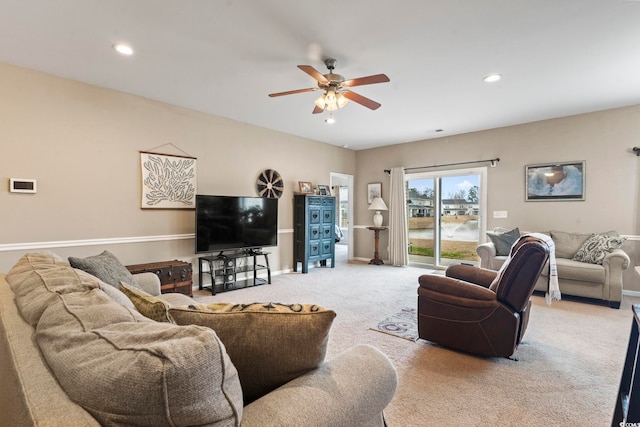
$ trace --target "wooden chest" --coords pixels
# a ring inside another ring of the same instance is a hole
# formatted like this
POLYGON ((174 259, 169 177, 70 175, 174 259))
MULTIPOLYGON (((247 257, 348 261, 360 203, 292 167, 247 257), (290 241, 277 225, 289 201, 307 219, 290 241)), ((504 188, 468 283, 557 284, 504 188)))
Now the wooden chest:
POLYGON ((164 293, 176 292, 192 296, 192 288, 193 284, 192 275, 192 263, 175 260, 173 261, 156 262, 125 266, 133 274, 145 272, 151 272, 155 274, 160 278, 161 286, 161 292, 164 293))

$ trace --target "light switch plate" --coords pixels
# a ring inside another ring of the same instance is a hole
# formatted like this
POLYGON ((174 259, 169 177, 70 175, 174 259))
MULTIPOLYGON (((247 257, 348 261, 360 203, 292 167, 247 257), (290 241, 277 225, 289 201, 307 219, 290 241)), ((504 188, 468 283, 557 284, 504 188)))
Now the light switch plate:
POLYGON ((507 218, 508 216, 508 212, 506 211, 493 211, 493 218, 507 218))

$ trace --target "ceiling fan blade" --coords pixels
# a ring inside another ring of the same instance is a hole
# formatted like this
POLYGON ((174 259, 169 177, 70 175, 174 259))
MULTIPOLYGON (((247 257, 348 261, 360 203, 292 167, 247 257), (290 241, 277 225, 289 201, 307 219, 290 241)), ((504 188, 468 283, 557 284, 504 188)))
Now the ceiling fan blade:
POLYGON ((379 83, 389 82, 391 80, 384 74, 376 74, 378 75, 373 75, 354 79, 348 80, 342 83, 342 87, 350 87, 364 85, 379 83))
POLYGON ((309 92, 318 90, 318 88, 308 88, 306 89, 301 89, 283 92, 269 94, 268 96, 271 97, 275 97, 300 93, 309 92))
POLYGON ((344 91, 343 94, 346 98, 350 100, 360 104, 372 110, 378 109, 381 105, 381 104, 363 96, 351 91, 344 91))
POLYGON ((313 67, 309 65, 298 65, 298 68, 308 74, 315 79, 320 83, 324 84, 328 84, 330 82, 329 81, 323 74, 318 71, 313 67))
POLYGON ((325 110, 321 108, 316 105, 313 111, 312 110, 312 114, 318 114, 323 112, 325 110))

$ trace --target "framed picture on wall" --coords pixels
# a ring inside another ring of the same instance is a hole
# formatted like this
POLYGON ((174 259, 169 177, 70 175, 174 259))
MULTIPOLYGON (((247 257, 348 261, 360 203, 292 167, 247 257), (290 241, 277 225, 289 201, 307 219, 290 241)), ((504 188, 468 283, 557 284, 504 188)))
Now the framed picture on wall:
POLYGON ((574 162, 550 163, 525 166, 526 192, 526 201, 585 201, 585 161, 576 161, 574 162))
POLYGON ((381 183, 369 183, 368 186, 367 191, 368 203, 371 204, 374 198, 379 197, 381 197, 381 183))
POLYGON ((190 157, 140 151, 140 157, 142 176, 142 192, 141 208, 146 209, 195 209, 195 201, 197 190, 196 158, 190 157))

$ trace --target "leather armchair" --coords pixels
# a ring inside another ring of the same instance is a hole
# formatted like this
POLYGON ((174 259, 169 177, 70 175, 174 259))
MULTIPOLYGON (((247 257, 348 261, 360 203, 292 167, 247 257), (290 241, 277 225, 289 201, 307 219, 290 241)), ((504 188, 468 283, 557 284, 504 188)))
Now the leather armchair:
POLYGON ((418 297, 418 327, 419 337, 451 348, 483 356, 508 357, 514 353, 524 334, 528 323, 532 292, 549 256, 549 250, 544 241, 532 236, 523 236, 512 248, 503 268, 499 272, 465 264, 450 266, 446 271, 445 276, 431 275, 423 275, 419 277, 418 297))

